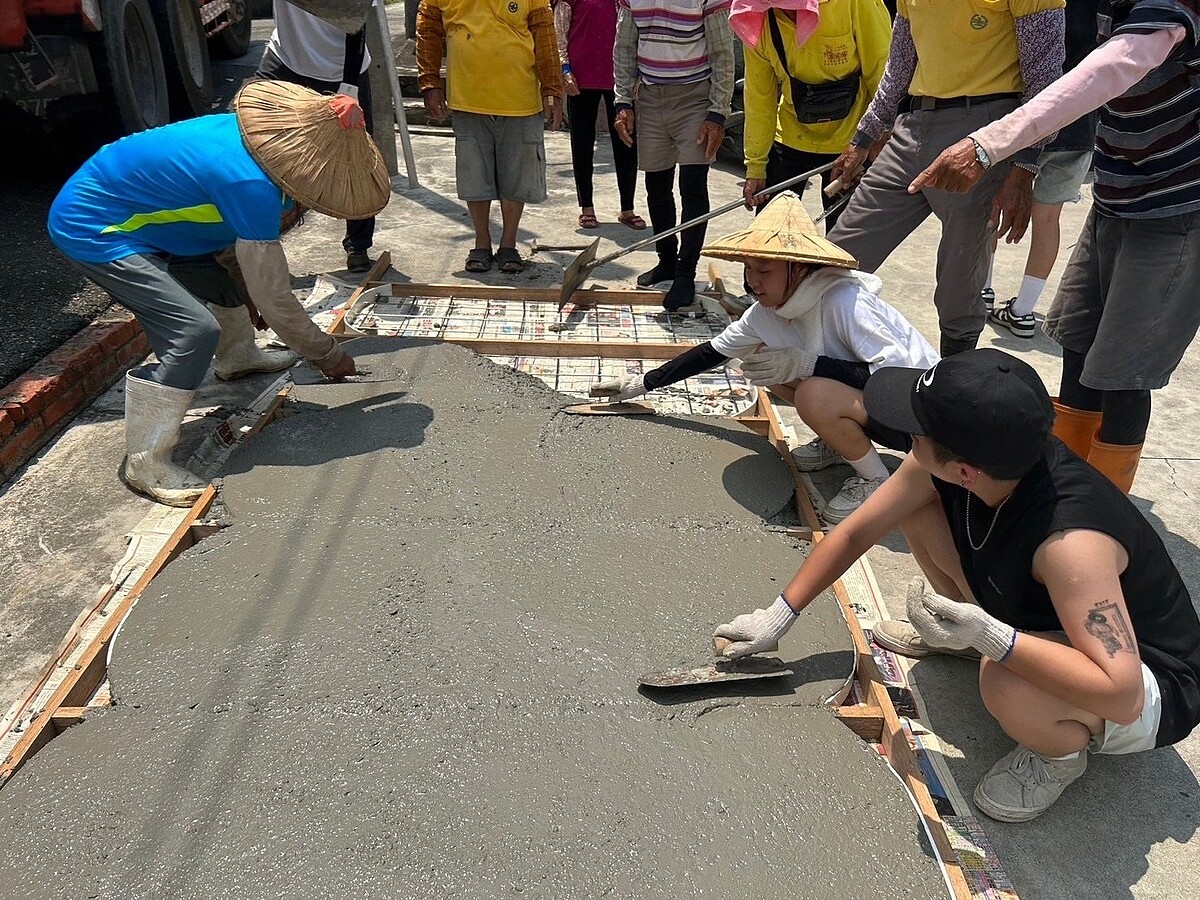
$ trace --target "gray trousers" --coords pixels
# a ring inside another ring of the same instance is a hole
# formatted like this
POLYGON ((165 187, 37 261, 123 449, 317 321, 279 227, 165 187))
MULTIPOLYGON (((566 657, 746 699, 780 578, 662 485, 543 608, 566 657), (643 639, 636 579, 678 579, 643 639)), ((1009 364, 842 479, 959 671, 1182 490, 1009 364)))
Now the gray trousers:
POLYGON ((929 189, 909 195, 907 185, 945 149, 974 131, 1015 109, 1016 100, 1000 99, 965 107, 909 112, 897 117, 891 139, 868 170, 827 238, 854 256, 863 271, 874 272, 932 212, 943 225, 937 256, 934 298, 942 334, 950 339, 974 341, 983 329, 986 313, 980 292, 987 278, 990 232, 987 225, 995 193, 1010 169, 1006 162, 992 167, 968 194, 929 189))
POLYGON ((147 380, 185 390, 193 390, 202 383, 221 336, 219 324, 203 302, 167 272, 167 259, 149 255, 133 255, 107 263, 92 263, 71 259, 71 263, 112 296, 114 300, 134 314, 146 333, 148 341, 159 361, 159 365, 141 369, 137 375, 147 380))

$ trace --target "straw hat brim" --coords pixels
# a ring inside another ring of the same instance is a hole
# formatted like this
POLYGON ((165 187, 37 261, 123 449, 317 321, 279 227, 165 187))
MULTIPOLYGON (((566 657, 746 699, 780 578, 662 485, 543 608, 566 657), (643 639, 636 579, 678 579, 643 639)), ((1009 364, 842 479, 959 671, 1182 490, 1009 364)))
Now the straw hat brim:
POLYGON ((859 265, 854 257, 821 235, 796 194, 785 192, 772 199, 747 227, 715 240, 702 249, 703 256, 740 261, 748 258, 773 259, 782 261, 831 266, 853 269, 859 265))
POLYGON ((242 138, 252 156, 278 186, 303 206, 342 219, 366 219, 378 214, 390 201, 391 185, 384 160, 365 129, 343 129, 327 98, 302 86, 276 81, 258 81, 245 86, 236 96, 234 105, 242 138))

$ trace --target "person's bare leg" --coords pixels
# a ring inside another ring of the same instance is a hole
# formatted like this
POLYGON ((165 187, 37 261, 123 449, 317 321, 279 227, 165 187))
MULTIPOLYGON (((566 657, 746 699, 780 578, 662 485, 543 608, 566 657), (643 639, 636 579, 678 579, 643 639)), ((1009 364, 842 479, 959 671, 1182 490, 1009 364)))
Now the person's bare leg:
POLYGON ((975 602, 961 565, 946 518, 944 510, 939 501, 934 500, 916 511, 902 522, 900 527, 914 557, 931 588, 938 593, 951 599, 975 602))
MULTIPOLYGON (((982 660, 979 676, 979 686, 984 705, 1006 733, 1020 744, 1045 757, 1062 757, 1085 748, 1093 734, 1100 733, 1104 726, 1103 719, 1051 695, 1002 666, 986 658, 982 660)), ((1061 635, 1042 634, 1038 636, 1066 642, 1061 635)))
POLYGON ((520 221, 523 213, 524 203, 519 201, 501 200, 500 203, 502 219, 502 234, 499 246, 503 248, 515 248, 520 221))
POLYGON ((491 201, 467 201, 468 210, 475 233, 475 248, 491 250, 492 246, 490 231, 490 219, 491 201))
POLYGON ((810 377, 799 382, 793 390, 793 403, 802 420, 836 452, 846 460, 858 460, 874 449, 864 430, 868 419, 862 400, 862 391, 826 378, 810 377))
POLYGON ((1060 218, 1063 204, 1050 204, 1034 203, 1032 208, 1031 223, 1031 241, 1024 275, 1044 280, 1049 278, 1060 248, 1060 218))

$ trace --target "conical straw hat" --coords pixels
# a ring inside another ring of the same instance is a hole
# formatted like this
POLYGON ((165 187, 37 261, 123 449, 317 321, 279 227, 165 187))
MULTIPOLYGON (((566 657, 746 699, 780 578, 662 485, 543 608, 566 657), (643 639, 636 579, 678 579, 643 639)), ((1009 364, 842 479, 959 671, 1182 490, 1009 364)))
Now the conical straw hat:
POLYGON ((374 216, 387 205, 392 190, 384 161, 365 128, 342 128, 328 98, 304 87, 280 81, 257 81, 245 86, 233 100, 242 138, 249 152, 275 183, 301 205, 341 219, 362 219, 374 216))
POLYGON ((799 197, 791 192, 784 192, 772 199, 746 228, 715 240, 703 248, 703 255, 737 261, 750 257, 850 268, 857 268, 857 260, 821 235, 803 206, 799 197))

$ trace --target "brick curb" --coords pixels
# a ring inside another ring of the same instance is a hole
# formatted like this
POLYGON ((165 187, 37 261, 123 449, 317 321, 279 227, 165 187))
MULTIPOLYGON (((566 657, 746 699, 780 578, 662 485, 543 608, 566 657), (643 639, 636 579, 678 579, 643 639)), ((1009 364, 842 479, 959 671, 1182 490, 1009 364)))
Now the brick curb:
POLYGON ((109 315, 102 321, 89 325, 27 371, 0 389, 0 484, 4 483, 42 447, 66 427, 78 412, 107 389, 135 362, 150 353, 145 335, 137 321, 130 314, 119 318, 109 315))

